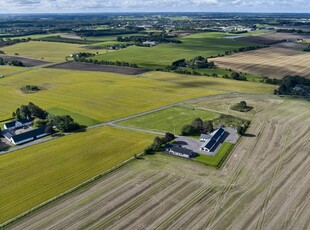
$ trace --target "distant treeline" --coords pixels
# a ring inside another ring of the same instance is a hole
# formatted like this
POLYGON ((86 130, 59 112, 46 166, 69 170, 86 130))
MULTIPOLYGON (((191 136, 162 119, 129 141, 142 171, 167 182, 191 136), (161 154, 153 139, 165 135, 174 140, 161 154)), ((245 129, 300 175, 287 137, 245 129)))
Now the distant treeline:
POLYGON ((100 65, 110 65, 121 66, 128 67, 139 68, 137 64, 125 62, 115 61, 110 61, 100 60, 88 58, 89 57, 94 56, 94 54, 90 53, 78 53, 74 59, 74 61, 78 62, 82 62, 95 64, 100 65))
POLYGON ((23 42, 27 42, 31 40, 30 38, 14 39, 9 39, 9 38, 5 40, 2 38, 0 38, 0 47, 8 46, 23 42))
POLYGON ((77 34, 80 36, 86 37, 87 36, 94 36, 92 37, 101 36, 118 35, 126 34, 130 34, 137 33, 142 30, 144 29, 142 27, 141 29, 135 28, 134 30, 126 29, 108 30, 82 30, 76 31, 76 35, 77 34))
POLYGON ((297 29, 278 29, 275 31, 283 33, 291 33, 306 34, 310 34, 310 32, 307 32, 300 29, 296 30, 297 29))
POLYGON ((89 44, 93 42, 89 42, 82 39, 78 39, 62 38, 62 37, 58 35, 59 36, 50 36, 37 39, 33 39, 36 40, 40 41, 55 42, 71 43, 74 44, 89 44))
POLYGON ((150 41, 158 43, 182 43, 180 40, 174 39, 176 36, 172 36, 168 35, 165 33, 151 33, 150 35, 144 36, 123 36, 119 36, 117 37, 117 41, 122 42, 134 42, 136 46, 137 45, 143 45, 143 42, 150 41))
MULTIPOLYGON (((233 51, 229 50, 231 51, 225 51, 225 55, 230 55, 234 53, 245 52, 258 49, 265 48, 269 46, 263 46, 259 45, 261 46, 253 46, 241 47, 237 49, 231 50, 233 51)), ((220 56, 225 56, 223 55, 222 55, 220 56)))

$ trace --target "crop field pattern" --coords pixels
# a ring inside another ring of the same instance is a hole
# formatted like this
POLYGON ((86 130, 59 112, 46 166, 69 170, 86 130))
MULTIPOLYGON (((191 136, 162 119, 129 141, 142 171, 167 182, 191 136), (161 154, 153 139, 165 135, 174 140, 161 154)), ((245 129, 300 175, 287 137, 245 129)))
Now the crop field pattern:
POLYGON ((253 135, 244 136, 231 153, 225 164, 219 171, 193 162, 175 157, 160 155, 149 156, 142 160, 137 160, 115 172, 105 177, 92 186, 65 198, 56 203, 29 216, 15 225, 12 229, 115 229, 251 229, 308 229, 310 221, 310 204, 309 200, 310 192, 310 160, 309 156, 310 142, 310 107, 309 102, 294 100, 284 100, 280 103, 276 103, 258 112, 254 116, 248 133, 253 135))
POLYGON ((0 193, 0 224, 43 202, 54 197, 111 168, 130 158, 135 154, 141 153, 145 147, 151 143, 154 136, 152 135, 108 127, 98 128, 60 138, 9 153, 1 156, 0 161, 1 168, 0 173, 0 182, 1 186, 0 193))
POLYGON ((220 54, 224 54, 228 50, 233 50, 237 48, 242 47, 248 46, 254 44, 247 42, 241 42, 235 41, 231 39, 226 39, 222 37, 226 34, 218 33, 200 33, 192 35, 186 36, 180 39, 183 43, 171 44, 163 44, 152 47, 140 47, 134 46, 114 52, 108 53, 99 56, 95 58, 99 60, 120 61, 126 61, 130 63, 134 63, 141 67, 146 68, 153 69, 157 67, 166 67, 167 65, 171 65, 172 62, 182 58, 190 59, 196 56, 200 55, 206 57, 212 56, 220 54))
POLYGON ((285 48, 269 47, 271 48, 266 48, 248 52, 235 54, 233 55, 211 59, 221 68, 230 68, 236 71, 246 72, 261 76, 265 76, 271 78, 281 78, 287 75, 294 75, 298 74, 305 77, 310 78, 310 57, 309 53, 292 49, 285 48))

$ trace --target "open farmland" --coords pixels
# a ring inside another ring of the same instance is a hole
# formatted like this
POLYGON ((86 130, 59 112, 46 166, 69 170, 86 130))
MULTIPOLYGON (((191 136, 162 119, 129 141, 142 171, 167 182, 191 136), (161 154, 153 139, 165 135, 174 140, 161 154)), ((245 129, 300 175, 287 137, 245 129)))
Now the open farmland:
POLYGON ((87 52, 96 53, 97 51, 100 53, 106 51, 83 48, 83 45, 66 43, 51 42, 35 41, 31 41, 29 42, 25 42, 1 48, 7 55, 15 55, 17 52, 19 56, 36 59, 45 61, 54 62, 63 62, 67 56, 70 56, 70 54, 80 52, 87 52))
POLYGON ((4 155, 0 155, 0 163, 1 167, 0 176, 0 181, 1 185, 0 196, 6 199, 0 199, 0 223, 1 223, 59 194, 64 192, 73 187, 130 158, 135 154, 142 152, 145 147, 150 144, 153 138, 151 135, 107 127, 103 127, 71 135, 33 146, 4 155))
POLYGON ((58 108, 76 113, 97 121, 107 121, 146 111, 177 102, 199 97, 218 94, 225 94, 230 92, 269 93, 273 92, 274 86, 249 82, 241 82, 223 79, 182 75, 157 72, 147 73, 136 77, 106 73, 49 69, 37 69, 8 77, 0 80, 1 89, 0 94, 2 98, 10 98, 10 100, 1 100, 0 105, 0 120, 8 119, 17 107, 30 101, 46 109, 58 108), (46 89, 33 94, 24 94, 19 90, 22 86, 35 84, 46 89))
POLYGON ((243 53, 240 53, 228 56, 212 59, 215 63, 217 65, 222 68, 230 68, 236 71, 251 73, 256 75, 265 76, 272 78, 281 78, 287 75, 293 75, 297 74, 310 78, 310 55, 306 52, 294 50, 292 49, 274 48, 271 47, 243 53))
POLYGON ((176 107, 172 107, 163 110, 151 113, 146 115, 123 121, 117 124, 141 129, 145 129, 154 131, 167 132, 171 132, 175 134, 180 135, 182 127, 186 124, 190 124, 194 119, 199 118, 203 120, 211 120, 217 117, 219 115, 216 113, 207 111, 199 110, 194 110, 190 108, 176 107))
POLYGON ((220 33, 198 33, 181 38, 182 43, 172 44, 165 44, 159 45, 152 47, 143 47, 133 46, 117 51, 97 56, 96 58, 97 60, 120 61, 124 61, 137 64, 140 67, 152 69, 159 67, 165 67, 175 61, 182 58, 189 59, 200 55, 206 57, 212 56, 220 54, 224 54, 228 50, 233 50, 237 48, 242 47, 248 46, 254 44, 243 42, 238 42, 231 39, 227 39, 223 38, 226 34, 220 33))
POLYGON ((310 193, 310 162, 309 153, 310 145, 309 141, 310 107, 309 102, 294 100, 279 100, 283 103, 273 104, 254 115, 249 132, 253 135, 243 137, 233 150, 225 165, 219 171, 196 163, 174 157, 159 155, 146 157, 145 160, 138 160, 103 178, 93 185, 31 215, 15 225, 11 229, 43 229, 47 228, 64 229, 74 229, 78 228, 89 229, 146 229, 244 229, 308 229, 310 219, 309 215, 310 209, 309 197, 310 193))

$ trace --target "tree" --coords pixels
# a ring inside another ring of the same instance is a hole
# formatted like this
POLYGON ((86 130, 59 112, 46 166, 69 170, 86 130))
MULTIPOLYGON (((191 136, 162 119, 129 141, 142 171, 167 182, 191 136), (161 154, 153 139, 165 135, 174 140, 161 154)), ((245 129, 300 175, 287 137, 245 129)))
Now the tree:
POLYGON ((175 139, 175 135, 171 133, 167 132, 165 133, 165 137, 164 137, 166 142, 169 142, 175 139))
POLYGON ((73 131, 80 128, 80 125, 73 120, 69 115, 59 116, 55 116, 49 115, 48 118, 48 122, 49 124, 54 126, 59 130, 63 132, 66 132, 73 131))
POLYGON ((29 102, 28 107, 29 110, 32 116, 38 118, 42 119, 46 119, 48 114, 46 111, 37 106, 31 102, 29 102))
POLYGON ((195 129, 192 125, 186 125, 182 128, 181 133, 181 135, 186 136, 188 136, 194 134, 196 130, 195 129))
POLYGON ((155 137, 152 145, 151 146, 154 151, 158 151, 160 150, 163 143, 163 140, 159 137, 155 137))
POLYGON ((238 104, 241 106, 239 107, 243 109, 247 108, 247 104, 246 101, 242 101, 238 104))
POLYGON ((29 120, 31 117, 31 112, 29 110, 27 105, 21 105, 19 112, 19 114, 20 118, 24 119, 28 118, 29 120))
POLYGON ((213 124, 211 120, 205 120, 207 121, 203 121, 202 129, 202 133, 210 133, 212 132, 214 128, 213 129, 213 124))
POLYGON ((192 123, 191 125, 192 125, 195 130, 194 132, 197 133, 201 131, 203 126, 203 122, 200 118, 196 118, 192 123))
POLYGON ((47 121, 42 119, 36 118, 33 123, 35 127, 42 127, 46 125, 47 123, 47 121))

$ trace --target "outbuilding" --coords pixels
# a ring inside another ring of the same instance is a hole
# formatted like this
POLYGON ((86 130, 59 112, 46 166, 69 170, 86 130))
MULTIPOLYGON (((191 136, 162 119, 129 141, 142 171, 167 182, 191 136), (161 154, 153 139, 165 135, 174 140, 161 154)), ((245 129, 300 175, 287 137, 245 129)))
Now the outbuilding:
POLYGON ((45 136, 50 135, 52 130, 50 126, 46 126, 33 130, 23 133, 11 136, 10 140, 13 144, 17 145, 21 144, 38 139, 45 136))
POLYGON ((190 158, 194 157, 194 154, 192 150, 176 146, 175 146, 171 147, 172 148, 167 149, 169 153, 174 155, 186 158, 190 158))
POLYGON ((28 119, 21 119, 17 120, 10 122, 4 124, 4 129, 13 130, 20 128, 21 128, 32 125, 33 121, 34 120, 28 119))

